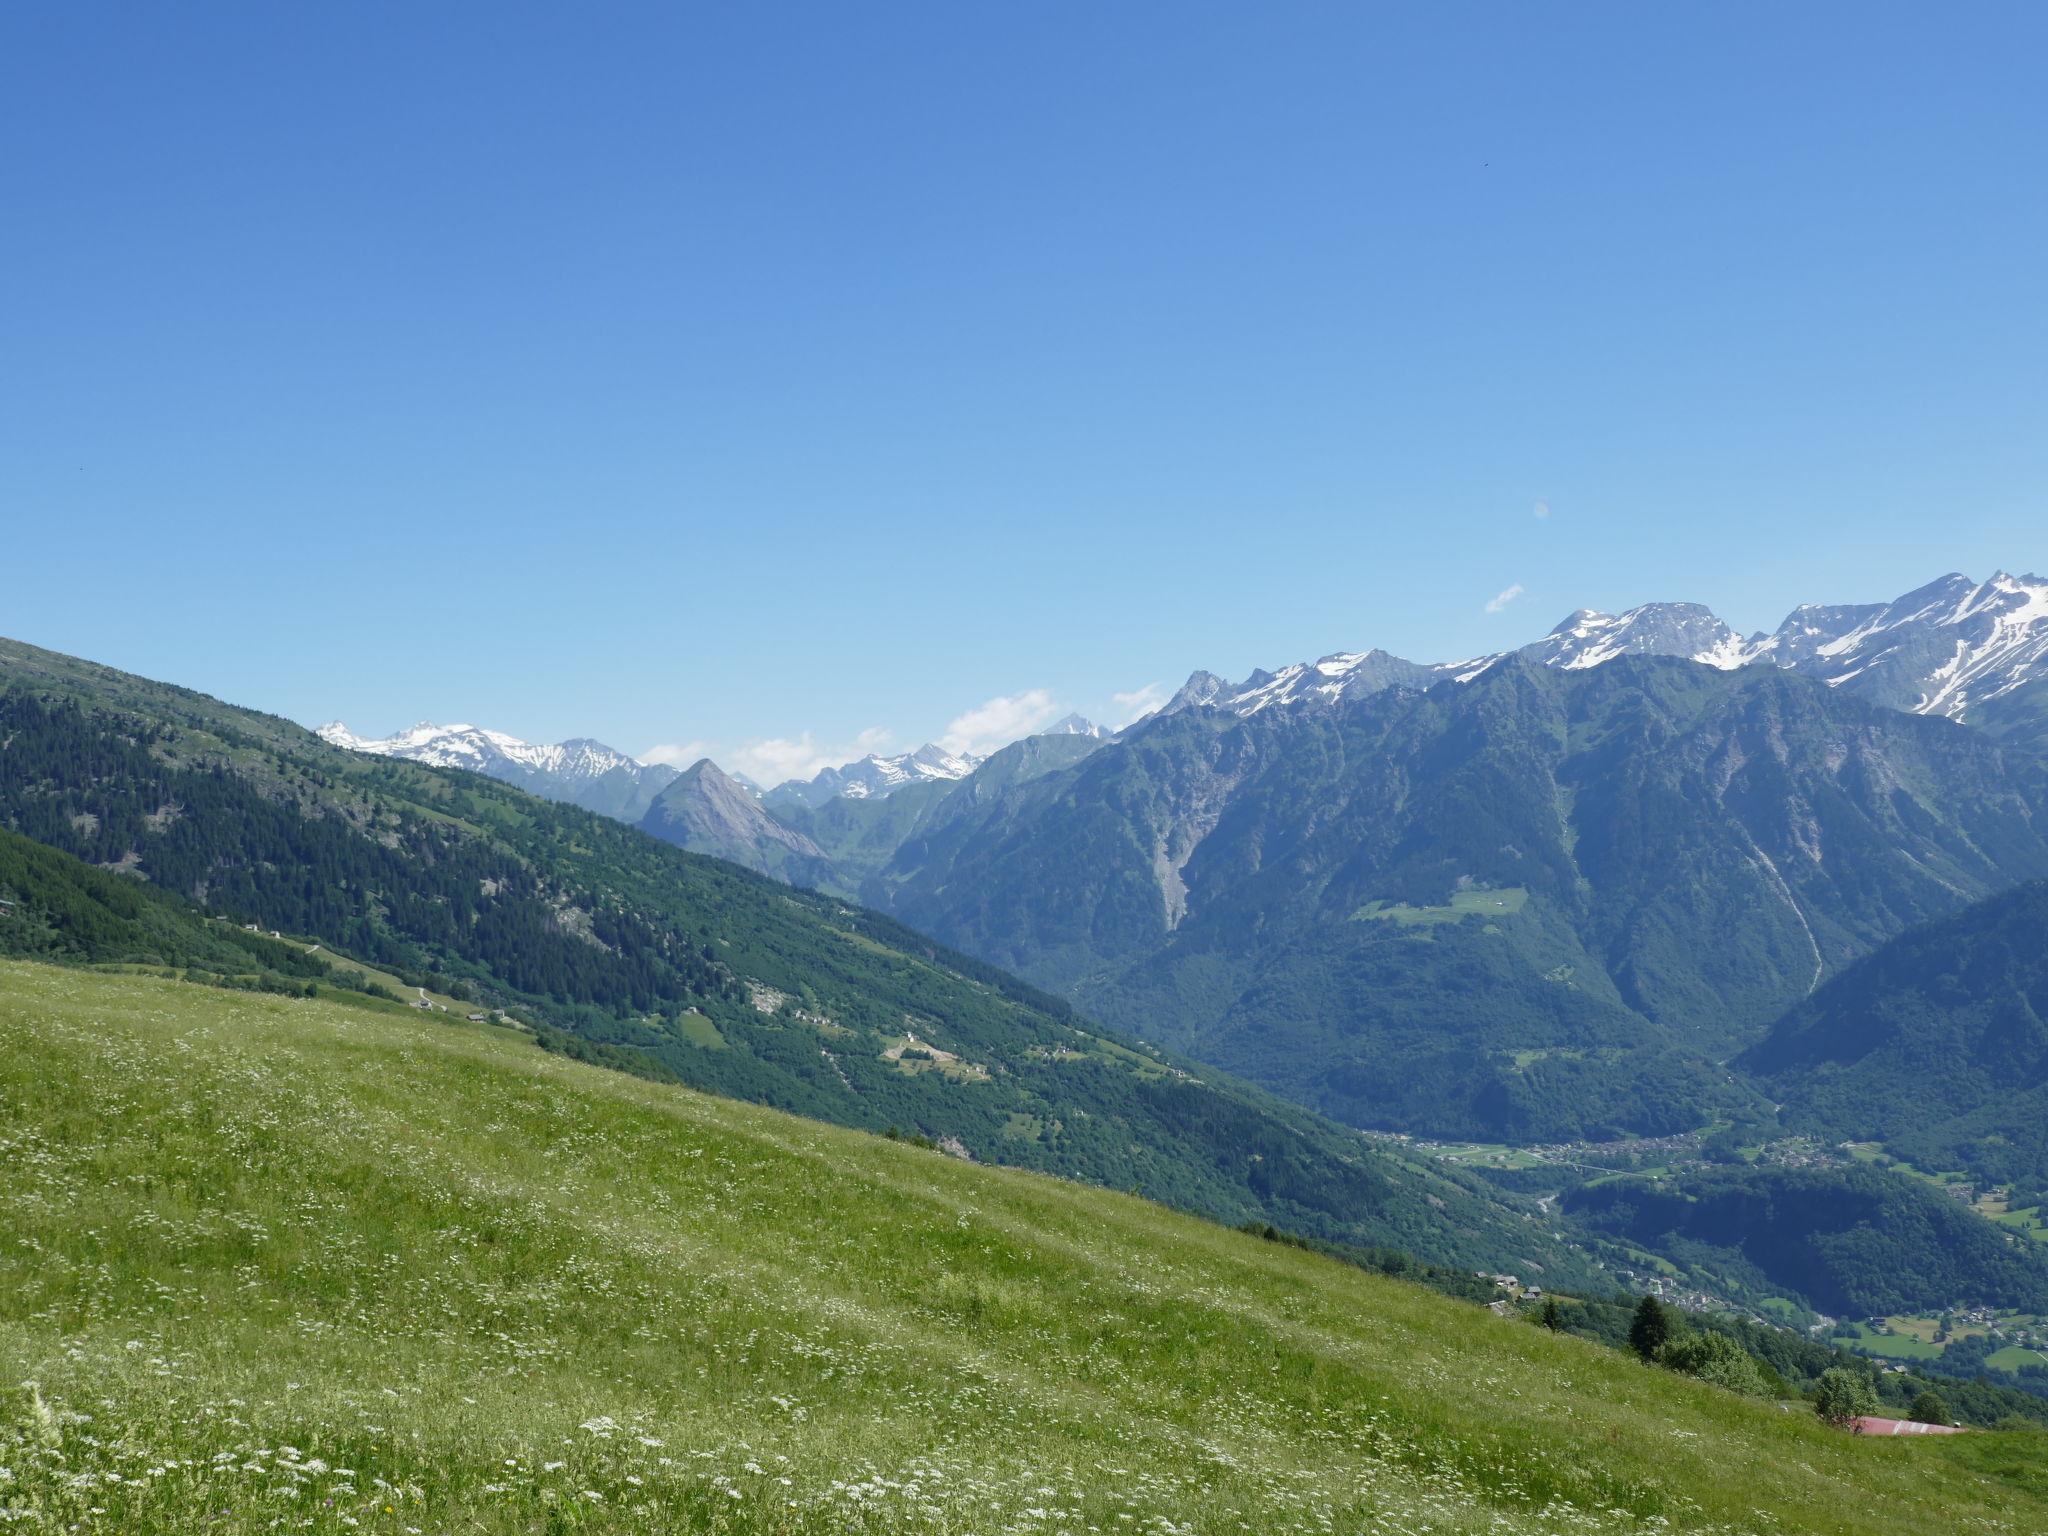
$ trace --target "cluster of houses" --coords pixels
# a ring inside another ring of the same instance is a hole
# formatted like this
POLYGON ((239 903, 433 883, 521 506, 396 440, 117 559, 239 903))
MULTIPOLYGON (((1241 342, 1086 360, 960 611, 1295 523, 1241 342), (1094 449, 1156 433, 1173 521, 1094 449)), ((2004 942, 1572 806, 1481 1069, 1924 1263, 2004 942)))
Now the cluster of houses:
MULTIPOLYGON (((417 997, 410 1005, 423 1011, 437 1011, 445 1013, 450 1011, 445 1005, 434 1002, 428 995, 424 988, 417 988, 417 997)), ((472 1011, 466 1014, 467 1021, 474 1023, 490 1022, 491 1014, 485 1011, 472 1011)), ((500 1011, 497 1016, 502 1021, 506 1016, 500 1011)))

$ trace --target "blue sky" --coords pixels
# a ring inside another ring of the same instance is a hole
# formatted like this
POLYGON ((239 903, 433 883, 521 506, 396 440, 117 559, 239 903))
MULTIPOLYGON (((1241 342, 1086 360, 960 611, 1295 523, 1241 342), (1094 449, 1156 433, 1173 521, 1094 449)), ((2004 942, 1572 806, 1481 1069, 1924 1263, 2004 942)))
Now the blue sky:
MULTIPOLYGON (((461 717, 542 739, 590 733, 633 751, 703 742, 757 774, 873 742, 913 745, 995 698, 1115 714, 1118 694, 1373 644, 1423 659, 1472 654, 1534 637, 1572 608, 1692 597, 1746 629, 1773 625, 1794 602, 1886 598, 1949 570, 2048 568, 2048 11, 2038 6, 533 6, 13 5, 0 18, 0 631, 313 722, 339 715, 362 731, 461 717)), ((997 733, 1031 704, 959 728, 997 733)))

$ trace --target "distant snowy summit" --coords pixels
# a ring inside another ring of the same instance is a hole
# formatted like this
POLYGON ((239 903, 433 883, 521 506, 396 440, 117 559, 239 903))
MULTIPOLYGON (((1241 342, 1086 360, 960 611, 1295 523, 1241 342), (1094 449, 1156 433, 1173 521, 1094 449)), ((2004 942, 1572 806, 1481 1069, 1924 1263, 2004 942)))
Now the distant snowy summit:
MULTIPOLYGON (((871 755, 854 762, 824 769, 809 780, 791 779, 765 792, 764 804, 798 804, 813 808, 841 795, 851 798, 883 798, 910 784, 959 781, 987 762, 987 755, 968 752, 955 753, 930 742, 910 753, 887 757, 871 755)), ((1114 733, 1078 714, 1071 714, 1033 735, 1078 736, 1104 741, 1114 733)))
MULTIPOLYGON (((318 727, 316 734, 337 747, 437 766, 478 772, 544 796, 631 821, 639 821, 679 776, 679 769, 661 764, 646 764, 600 742, 584 737, 548 746, 468 723, 441 724, 422 722, 386 738, 363 737, 337 720, 318 727)), ((907 785, 924 782, 952 782, 965 778, 987 759, 983 754, 953 752, 929 743, 911 752, 889 757, 874 755, 823 770, 809 780, 791 780, 765 792, 741 775, 719 776, 764 803, 789 803, 815 807, 837 797, 882 798, 907 785)), ((1040 734, 1107 739, 1110 731, 1072 713, 1040 734)))
MULTIPOLYGON (((1252 675, 1234 684, 1211 672, 1195 671, 1161 712, 1206 706, 1245 715, 1276 707, 1314 708, 1396 687, 1424 689, 1441 682, 1470 680, 1511 655, 1575 671, 1633 655, 1678 657, 1722 669, 1767 664, 1813 676, 1892 708, 2036 734, 2048 746, 2048 579, 1998 573, 1984 583, 1953 573, 1888 603, 1799 607, 1772 632, 1743 637, 1702 604, 1655 602, 1614 614, 1580 609, 1540 639, 1513 650, 1453 662, 1417 663, 1377 649, 1341 653, 1252 675)), ((388 738, 363 738, 336 721, 317 730, 334 746, 476 772, 636 823, 679 774, 674 767, 643 763, 587 737, 544 746, 470 724, 421 723, 388 738)), ((911 784, 956 782, 975 772, 987 757, 928 743, 907 754, 865 757, 763 790, 737 775, 731 781, 768 806, 818 807, 835 798, 882 799, 911 784)), ((1072 713, 1038 734, 1107 739, 1115 733, 1072 713)), ((729 796, 720 795, 718 824, 732 833, 729 796)))
POLYGON ((514 736, 465 723, 445 724, 421 722, 388 738, 368 738, 357 735, 339 720, 317 727, 316 735, 338 747, 437 766, 475 771, 551 799, 570 802, 604 814, 637 820, 679 771, 666 765, 644 764, 603 743, 582 737, 552 745, 531 743, 514 736))
POLYGON ((1775 631, 1744 638, 1701 604, 1676 602, 1646 604, 1615 615, 1580 609, 1541 639, 1516 650, 1450 663, 1414 663, 1378 650, 1342 653, 1272 671, 1259 670, 1235 685, 1205 670, 1192 674, 1164 711, 1206 706, 1246 715, 1277 706, 1315 707, 1397 686, 1422 689, 1447 680, 1469 680, 1512 654, 1568 670, 1586 669, 1629 654, 1680 657, 1724 670, 1765 663, 1809 675, 1896 709, 1994 725, 2029 701, 2036 715, 2048 708, 2048 579, 1999 573, 1983 583, 1953 573, 1886 604, 1798 607, 1775 631))
POLYGON ((928 743, 911 752, 888 757, 873 754, 853 762, 823 769, 809 780, 791 779, 770 789, 764 797, 765 804, 792 803, 814 807, 841 796, 853 798, 881 798, 913 783, 958 781, 972 773, 986 758, 972 753, 952 753, 935 744, 928 743))
POLYGON ((583 737, 552 745, 532 744, 514 736, 465 723, 441 725, 423 721, 389 738, 371 739, 358 736, 338 721, 319 727, 315 733, 332 744, 355 750, 442 766, 489 772, 494 765, 510 763, 529 770, 581 779, 596 778, 618 769, 642 766, 632 758, 600 742, 583 737))
POLYGON ((1647 604, 1615 616, 1584 609, 1572 614, 1541 640, 1521 648, 1520 655, 1569 670, 1590 668, 1624 655, 1653 655, 1681 657, 1722 669, 1738 668, 1753 659, 1752 645, 1703 605, 1679 602, 1647 604))
POLYGON ((1981 585, 1954 573, 1887 604, 1799 608, 1756 647, 1756 657, 1854 689, 1889 707, 1972 720, 1996 714, 2020 695, 2048 685, 2048 579, 2000 572, 1981 585))

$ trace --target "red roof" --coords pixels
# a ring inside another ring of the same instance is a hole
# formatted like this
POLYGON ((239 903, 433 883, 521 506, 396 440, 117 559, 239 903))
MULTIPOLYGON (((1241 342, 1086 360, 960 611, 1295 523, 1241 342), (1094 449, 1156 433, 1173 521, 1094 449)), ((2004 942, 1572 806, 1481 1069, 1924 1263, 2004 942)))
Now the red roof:
POLYGON ((1888 1435, 1951 1434, 1963 1432, 1960 1428, 1916 1421, 1891 1419, 1871 1416, 1862 1416, 1851 1421, 1852 1432, 1861 1435, 1888 1435))

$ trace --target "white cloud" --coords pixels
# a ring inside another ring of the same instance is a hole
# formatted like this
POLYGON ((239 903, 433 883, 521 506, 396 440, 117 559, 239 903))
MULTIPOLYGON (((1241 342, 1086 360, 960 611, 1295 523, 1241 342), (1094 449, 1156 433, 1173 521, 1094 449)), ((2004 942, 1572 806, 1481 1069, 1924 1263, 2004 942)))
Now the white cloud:
POLYGON ((1161 682, 1150 682, 1134 690, 1112 694, 1112 699, 1120 711, 1112 724, 1118 729, 1161 708, 1171 698, 1168 691, 1161 682))
POLYGON ((1038 688, 1011 696, 997 696, 956 717, 938 739, 940 745, 955 753, 988 753, 1048 725, 1061 711, 1048 689, 1038 688))
POLYGON ((658 744, 640 754, 638 761, 644 765, 664 765, 680 768, 688 768, 703 758, 712 755, 712 744, 702 741, 691 741, 686 743, 658 744))
POLYGON ((1485 604, 1485 612, 1496 615, 1504 610, 1524 593, 1524 587, 1517 583, 1509 586, 1485 604))
POLYGON ((1551 507, 1547 499, 1539 499, 1534 504, 1532 511, 1535 518, 1539 520, 1548 520, 1551 515, 1551 507))

